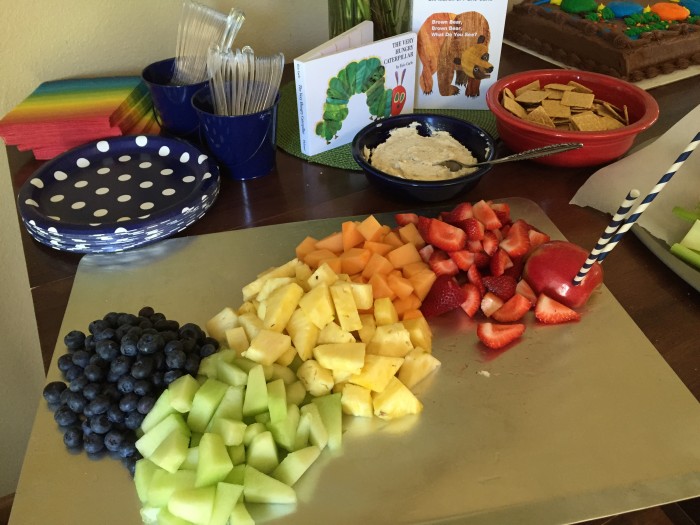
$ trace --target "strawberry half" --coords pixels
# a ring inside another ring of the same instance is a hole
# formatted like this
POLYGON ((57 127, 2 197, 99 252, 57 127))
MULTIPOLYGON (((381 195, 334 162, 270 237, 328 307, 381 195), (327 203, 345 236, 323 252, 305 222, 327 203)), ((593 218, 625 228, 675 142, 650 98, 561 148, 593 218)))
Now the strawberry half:
POLYGON ((513 266, 513 262, 505 251, 501 248, 497 248, 494 254, 491 256, 489 264, 490 269, 490 273, 495 276, 503 275, 506 270, 507 269, 513 266))
POLYGON ((498 218, 503 225, 511 223, 510 206, 506 203, 490 203, 490 206, 495 213, 498 218))
POLYGON ((421 308, 422 313, 426 318, 441 315, 452 310, 460 307, 466 300, 466 294, 453 277, 446 275, 441 275, 436 279, 422 303, 421 308))
POLYGON ((533 228, 528 231, 528 235, 531 249, 533 249, 538 246, 545 243, 551 241, 550 236, 533 228))
POLYGON ((537 320, 545 324, 556 324, 580 320, 580 314, 572 309, 543 294, 539 294, 535 308, 535 316, 537 320))
POLYGON ((459 224, 464 221, 473 217, 472 204, 468 202, 463 202, 454 207, 454 209, 444 214, 444 220, 449 223, 455 225, 459 224))
POLYGON ((504 301, 508 300, 515 295, 516 291, 517 283, 513 277, 505 275, 499 276, 486 276, 482 277, 483 284, 486 290, 496 295, 504 301))
POLYGON ((464 220, 456 224, 467 233, 468 241, 477 240, 479 241, 483 239, 485 231, 483 223, 476 219, 472 217, 464 220))
POLYGON ((529 300, 532 306, 536 305, 537 300, 537 296, 528 283, 523 279, 517 282, 516 290, 516 294, 522 295, 529 300))
POLYGON ((497 310, 491 316, 494 320, 505 323, 515 322, 519 320, 529 311, 533 304, 525 297, 519 294, 515 294, 497 310))
POLYGON ((498 349, 503 347, 521 337, 525 330, 525 324, 501 324, 486 322, 478 324, 477 331, 477 335, 483 344, 492 349, 498 349))
POLYGON ((486 201, 482 200, 472 205, 474 217, 482 222, 487 230, 493 230, 501 228, 502 224, 495 212, 486 201))
POLYGON ((486 317, 490 317, 499 309, 504 305, 504 301, 496 295, 491 292, 487 292, 483 295, 480 306, 481 310, 486 317))
POLYGON ((482 244, 483 249, 486 254, 490 256, 493 256, 499 246, 499 241, 494 231, 489 230, 485 232, 483 237, 482 244))
POLYGON ((462 287, 466 297, 465 301, 461 305, 461 307, 470 318, 473 318, 480 308, 482 298, 479 289, 474 285, 470 283, 465 283, 462 287))
POLYGON ((397 213, 394 217, 396 222, 398 226, 404 226, 410 223, 418 224, 419 218, 416 213, 407 212, 405 213, 397 213))
POLYGON ((474 263, 467 272, 467 277, 468 281, 476 286, 482 296, 486 293, 486 289, 484 285, 482 276, 478 269, 478 265, 474 263))
POLYGON ((500 246, 511 258, 520 257, 526 254, 530 250, 529 225, 525 222, 519 219, 514 222, 510 228, 505 238, 501 241, 500 246))
POLYGON ((431 244, 446 251, 456 251, 464 248, 467 238, 467 234, 461 229, 445 222, 436 219, 432 219, 428 227, 426 242, 431 244))
POLYGON ((428 263, 431 270, 438 276, 442 275, 453 276, 459 274, 459 269, 457 265, 444 250, 436 249, 429 258, 428 263))
POLYGON ((475 260, 475 254, 468 250, 457 250, 459 251, 449 252, 448 254, 450 258, 454 261, 459 269, 464 271, 468 271, 470 267, 474 264, 475 260))

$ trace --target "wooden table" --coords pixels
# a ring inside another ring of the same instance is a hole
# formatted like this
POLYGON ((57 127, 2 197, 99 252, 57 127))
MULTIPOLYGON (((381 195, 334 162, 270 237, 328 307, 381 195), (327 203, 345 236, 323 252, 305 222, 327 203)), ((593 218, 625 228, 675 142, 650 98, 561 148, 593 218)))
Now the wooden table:
MULTIPOLYGON (((276 171, 268 176, 244 183, 224 180, 219 198, 203 219, 188 228, 182 235, 196 235, 293 221, 404 210, 420 206, 380 192, 370 186, 361 172, 346 171, 306 162, 278 150, 276 171)), ((700 355, 697 351, 700 338, 700 294, 666 267, 633 235, 628 235, 605 264, 605 284, 696 398, 700 399, 700 355)), ((570 241, 591 247, 607 224, 609 216, 595 210, 567 204, 595 168, 563 169, 527 162, 495 166, 470 193, 456 197, 453 201, 522 197, 535 201, 570 241)), ((56 251, 35 242, 24 228, 20 226, 45 368, 49 366, 69 297, 80 256, 56 251)), ((700 103, 700 91, 695 77, 650 90, 660 107, 660 118, 656 124, 637 138, 637 145, 659 136, 700 103)), ((689 524, 700 523, 700 502, 690 501, 593 522, 621 524, 689 524)), ((541 60, 506 45, 502 51, 501 76, 517 71, 551 67, 541 60)), ((40 164, 25 153, 9 147, 8 154, 15 192, 40 164)))

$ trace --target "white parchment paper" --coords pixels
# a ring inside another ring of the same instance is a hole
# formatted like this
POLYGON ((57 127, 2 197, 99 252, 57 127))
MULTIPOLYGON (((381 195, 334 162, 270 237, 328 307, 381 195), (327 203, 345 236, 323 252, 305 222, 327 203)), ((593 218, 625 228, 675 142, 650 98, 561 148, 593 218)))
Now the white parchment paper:
MULTIPOLYGON (((700 105, 694 109, 663 135, 644 148, 622 159, 599 170, 586 181, 569 203, 581 206, 589 206, 607 213, 614 214, 629 191, 635 187, 641 194, 637 204, 641 202, 700 130, 700 105)), ((693 209, 700 201, 700 148, 698 147, 675 174, 640 217, 636 223, 644 228, 652 235, 670 244, 679 241, 689 229, 689 223, 676 217, 671 211, 675 205, 693 209)))

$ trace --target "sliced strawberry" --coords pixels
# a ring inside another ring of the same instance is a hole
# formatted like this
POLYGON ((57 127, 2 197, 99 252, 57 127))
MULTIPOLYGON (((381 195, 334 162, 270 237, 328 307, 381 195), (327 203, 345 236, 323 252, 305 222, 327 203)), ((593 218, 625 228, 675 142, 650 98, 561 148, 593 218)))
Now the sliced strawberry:
POLYGON ((470 318, 473 318, 480 308, 482 296, 478 288, 473 284, 469 283, 465 283, 462 287, 466 297, 465 301, 461 305, 461 307, 470 318))
POLYGON ((528 231, 528 235, 530 243, 530 248, 533 249, 538 246, 545 243, 551 241, 550 236, 534 228, 532 228, 528 231))
POLYGON ((423 216, 419 216, 416 226, 423 239, 427 241, 429 227, 433 219, 423 216))
POLYGON ((535 308, 535 316, 538 321, 547 324, 556 324, 580 320, 580 314, 568 307, 549 297, 544 294, 539 294, 535 308))
MULTIPOLYGON (((499 246, 499 241, 494 231, 489 230, 484 233, 484 237, 482 241, 483 250, 488 256, 493 256, 499 246)), ((500 230, 495 230, 496 231, 500 230)))
POLYGON ((478 240, 467 240, 466 247, 469 251, 476 253, 484 251, 483 250, 483 248, 482 241, 478 240))
POLYGON ((526 257, 517 257, 511 259, 511 266, 505 269, 503 275, 508 275, 518 280, 521 278, 525 262, 526 257))
POLYGON ((453 276, 459 274, 459 269, 454 260, 452 260, 446 252, 437 248, 430 257, 428 264, 432 271, 438 276, 442 275, 453 276))
POLYGON ((431 244, 427 244, 419 250, 419 255, 420 253, 421 258, 424 262, 428 263, 435 250, 435 249, 431 244))
POLYGON ((518 321, 529 311, 533 304, 525 297, 516 293, 497 310, 492 314, 492 318, 497 321, 506 323, 518 321))
POLYGON ((477 268, 481 269, 488 268, 490 264, 490 258, 487 254, 482 251, 474 253, 475 259, 474 264, 477 268))
POLYGON ((486 201, 482 200, 473 205, 473 216, 482 222, 487 230, 493 230, 501 228, 502 224, 493 210, 486 201))
POLYGON ((511 223, 510 206, 506 203, 490 203, 490 207, 495 213, 498 218, 503 225, 511 223))
POLYGON ((421 308, 422 313, 426 318, 440 315, 459 307, 465 302, 466 297, 465 293, 453 277, 445 275, 441 275, 436 279, 422 303, 421 308))
POLYGON ((498 349, 503 347, 521 337, 525 330, 525 324, 498 324, 486 322, 478 324, 477 331, 477 337, 488 347, 494 349, 498 349))
POLYGON ((426 241, 438 248, 448 251, 456 251, 464 248, 467 238, 467 234, 461 229, 445 222, 433 218, 429 224, 426 241))
POLYGON ((516 291, 517 283, 513 277, 505 275, 497 276, 482 276, 482 281, 486 290, 496 295, 504 301, 508 300, 515 295, 516 291))
POLYGON ((491 275, 498 276, 503 275, 506 269, 512 267, 513 265, 512 261, 506 252, 499 247, 491 257, 489 266, 491 275))
POLYGON ((504 305, 504 300, 499 297, 493 293, 488 291, 483 295, 480 306, 482 312, 488 317, 489 317, 504 305))
POLYGON ((530 242, 528 234, 529 229, 528 224, 521 220, 516 220, 511 226, 505 238, 501 241, 500 246, 511 257, 520 257, 526 254, 530 248, 530 242))
POLYGON ((472 204, 468 202, 464 202, 459 204, 454 208, 450 211, 445 213, 444 218, 445 221, 451 224, 456 225, 464 221, 473 217, 472 204))
POLYGON ((456 223, 467 233, 467 237, 469 241, 476 240, 481 241, 484 237, 485 228, 483 224, 478 219, 472 217, 456 223))
POLYGON ((516 294, 522 295, 530 301, 531 305, 535 305, 537 301, 537 296, 529 284, 523 278, 517 283, 516 290, 516 294))
POLYGON ((466 271, 474 264, 475 260, 475 254, 465 249, 452 252, 448 252, 449 257, 452 259, 460 270, 466 271))
POLYGON ((476 286, 482 296, 486 293, 486 289, 484 285, 482 277, 476 264, 467 270, 467 277, 468 281, 476 286))
POLYGON ((404 226, 410 223, 418 224, 419 218, 416 213, 407 212, 405 213, 396 213, 394 217, 396 222, 398 226, 404 226))

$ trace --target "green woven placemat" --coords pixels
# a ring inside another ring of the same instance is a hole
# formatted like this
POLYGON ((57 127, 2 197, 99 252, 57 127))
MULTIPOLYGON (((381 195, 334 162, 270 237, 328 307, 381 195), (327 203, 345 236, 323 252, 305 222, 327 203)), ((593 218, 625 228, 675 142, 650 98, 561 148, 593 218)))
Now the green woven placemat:
MULTIPOLYGON (((278 108, 277 137, 277 146, 286 152, 297 157, 316 163, 343 169, 357 170, 361 169, 352 157, 350 143, 313 156, 304 155, 301 151, 295 90, 295 85, 293 81, 282 86, 280 90, 280 100, 278 108)), ((455 117, 468 121, 482 128, 496 138, 498 137, 496 129, 495 118, 489 110, 440 110, 415 110, 414 113, 432 113, 455 117)))

